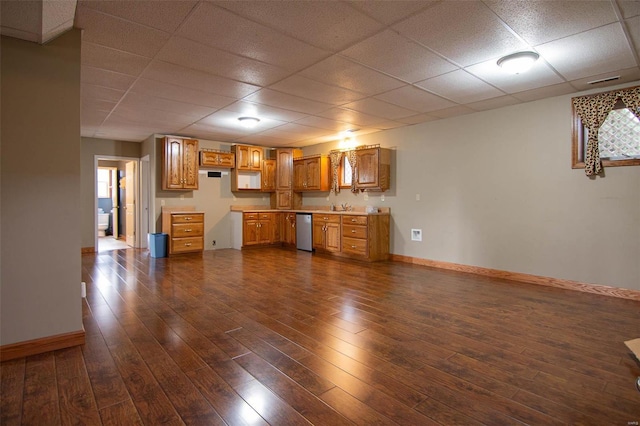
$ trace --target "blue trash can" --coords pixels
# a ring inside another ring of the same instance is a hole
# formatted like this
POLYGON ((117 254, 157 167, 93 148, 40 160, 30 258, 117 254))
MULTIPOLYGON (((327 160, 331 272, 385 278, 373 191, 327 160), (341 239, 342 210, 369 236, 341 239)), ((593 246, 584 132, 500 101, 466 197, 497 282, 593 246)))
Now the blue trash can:
POLYGON ((167 246, 168 234, 164 233, 149 233, 148 236, 148 245, 150 252, 151 257, 156 258, 161 258, 167 256, 167 246))

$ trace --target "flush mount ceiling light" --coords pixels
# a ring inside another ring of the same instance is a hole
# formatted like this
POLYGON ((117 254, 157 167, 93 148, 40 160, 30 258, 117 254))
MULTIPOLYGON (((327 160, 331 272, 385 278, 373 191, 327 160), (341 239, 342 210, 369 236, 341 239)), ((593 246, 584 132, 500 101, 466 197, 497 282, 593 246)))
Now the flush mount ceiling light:
POLYGON ((497 65, 507 72, 514 74, 519 74, 525 72, 531 68, 536 60, 539 58, 539 54, 531 51, 526 51, 522 52, 519 52, 502 57, 497 61, 497 65))
POLYGON ((239 117, 238 119, 241 125, 246 128, 254 128, 260 121, 260 119, 255 117, 250 117, 247 116, 243 117, 239 117))

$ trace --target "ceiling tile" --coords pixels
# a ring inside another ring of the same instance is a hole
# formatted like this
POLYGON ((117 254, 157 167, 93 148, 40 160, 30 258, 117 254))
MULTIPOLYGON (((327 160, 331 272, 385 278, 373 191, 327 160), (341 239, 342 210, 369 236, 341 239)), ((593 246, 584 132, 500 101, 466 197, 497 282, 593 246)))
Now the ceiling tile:
POLYGON ((325 129, 333 131, 346 131, 352 127, 350 124, 343 122, 322 117, 314 116, 308 116, 296 121, 296 124, 299 124, 314 127, 325 129))
POLYGON ((287 76, 289 72, 275 66, 235 55, 189 40, 173 36, 158 55, 157 59, 225 77, 242 82, 260 86, 266 86, 287 76))
POLYGON ((261 132, 263 133, 254 134, 241 137, 236 139, 237 142, 242 143, 252 144, 264 146, 273 147, 291 146, 291 140, 275 136, 268 135, 267 132, 261 132))
POLYGON ((82 83, 81 88, 82 97, 92 98, 98 100, 117 102, 121 99, 125 92, 124 90, 113 89, 105 87, 82 83))
POLYGON ((334 55, 302 71, 300 74, 309 78, 329 84, 345 88, 368 95, 373 95, 393 89, 402 86, 404 83, 398 80, 337 55, 334 55))
POLYGON ((86 7, 78 6, 76 14, 75 27, 84 29, 82 37, 84 41, 98 44, 147 57, 153 57, 166 42, 169 38, 169 34, 164 32, 95 11, 86 7))
MULTIPOLYGON (((502 96, 504 93, 492 86, 475 77, 463 70, 458 70, 416 83, 416 85, 424 88, 443 97, 451 100, 460 104, 464 104, 502 96)), ((446 105, 443 107, 454 106, 452 105, 446 105)))
POLYGON ((241 98, 250 94, 260 89, 261 87, 236 81, 197 70, 157 60, 153 60, 141 75, 141 77, 153 80, 177 85, 195 90, 236 98, 241 98))
POLYGON ((395 119, 415 115, 417 111, 404 108, 373 98, 369 98, 353 102, 343 106, 346 108, 361 112, 367 114, 392 120, 395 119))
POLYGON ((490 0, 485 2, 510 27, 530 44, 535 45, 541 44, 608 24, 616 21, 614 10, 609 1, 523 1, 501 0, 490 0))
POLYGON ((117 101, 99 100, 91 96, 85 95, 81 97, 81 110, 83 114, 86 111, 98 112, 102 114, 106 114, 110 113, 117 104, 117 101))
POLYGON ((339 105, 354 101, 366 96, 340 87, 327 85, 298 75, 294 75, 269 86, 269 88, 275 90, 304 98, 335 105, 339 105))
POLYGON ((413 39, 437 52, 456 63, 464 67, 495 57, 499 57, 528 47, 504 27, 496 15, 480 1, 445 1, 393 26, 402 34, 413 39))
POLYGON ((237 113, 237 117, 244 116, 248 116, 271 119, 283 122, 291 122, 308 116, 305 114, 293 111, 261 104, 245 101, 238 101, 225 107, 225 110, 237 113))
POLYGON ((214 112, 217 109, 174 100, 173 100, 136 92, 130 91, 119 104, 119 112, 121 113, 124 108, 128 110, 141 109, 147 112, 153 110, 163 111, 181 115, 188 118, 191 122, 202 118, 214 112))
POLYGON ((314 114, 331 108, 331 105, 318 102, 283 93, 268 89, 263 89, 246 97, 244 100, 261 104, 278 107, 307 114, 314 114))
POLYGON ((344 108, 331 108, 316 115, 348 124, 350 128, 357 127, 364 127, 371 126, 387 121, 383 118, 374 116, 350 109, 344 108))
POLYGON ((122 90, 127 90, 132 85, 135 80, 134 76, 129 75, 89 66, 81 66, 81 82, 84 83, 122 90))
POLYGON ((421 0, 387 1, 359 1, 347 1, 348 4, 386 25, 392 24, 413 14, 418 11, 436 3, 436 0, 427 1, 421 0))
POLYGON ((635 67, 623 70, 618 70, 612 74, 611 72, 598 75, 594 75, 584 78, 570 81, 570 83, 577 91, 590 90, 597 88, 601 88, 606 89, 607 86, 640 80, 640 68, 635 67), (611 78, 613 76, 619 76, 619 79, 593 84, 594 81, 611 78))
POLYGON ((458 106, 447 108, 440 110, 431 112, 430 115, 441 119, 459 116, 469 114, 476 112, 476 111, 472 109, 462 105, 458 105, 458 106))
POLYGON ((472 110, 480 111, 499 108, 507 106, 514 105, 521 102, 517 99, 509 95, 505 96, 499 97, 468 104, 465 106, 474 109, 472 110))
POLYGON ((83 42, 81 46, 81 64, 130 75, 137 76, 141 73, 150 62, 149 58, 144 57, 91 43, 83 42))
POLYGON ((334 133, 334 132, 325 129, 321 129, 314 127, 305 126, 297 124, 290 123, 259 133, 262 135, 293 141, 312 138, 334 133))
POLYGON ((90 8, 108 14, 171 33, 175 31, 189 13, 198 2, 185 0, 177 1, 147 1, 143 0, 127 1, 120 0, 116 1, 112 1, 79 0, 78 6, 84 8, 90 8))
POLYGON ((81 112, 81 119, 83 123, 83 126, 91 127, 95 129, 99 128, 109 114, 109 111, 87 110, 83 108, 81 112))
MULTIPOLYGON (((627 19, 625 22, 626 27, 629 34, 632 42, 635 46, 636 51, 639 57, 640 55, 640 16, 636 16, 638 17, 627 19)), ((637 3, 640 5, 640 2, 637 3)))
POLYGON ((227 127, 222 127, 210 126, 196 123, 180 129, 180 134, 191 135, 214 141, 233 141, 247 135, 246 131, 243 129, 235 129, 227 127))
POLYGON ((319 49, 283 34, 275 30, 245 19, 210 3, 200 3, 200 4, 177 34, 183 37, 223 50, 233 52, 237 55, 242 56, 291 70, 298 70, 310 65, 328 56, 329 52, 319 49))
POLYGON ((437 120, 438 118, 432 115, 426 114, 419 114, 413 116, 400 118, 398 121, 406 124, 411 125, 417 124, 425 122, 437 120))
POLYGON ((571 84, 567 83, 563 83, 559 84, 553 85, 530 90, 528 90, 512 94, 513 97, 522 101, 527 102, 545 98, 563 95, 575 92, 575 88, 571 84))
POLYGON ((340 50, 382 29, 382 25, 364 14, 346 4, 334 1, 288 1, 284 2, 262 1, 255 2, 231 1, 221 1, 215 3, 238 14, 276 29, 284 33, 318 47, 334 51, 340 50))
POLYGON ((411 83, 451 71, 457 67, 415 43, 398 35, 394 31, 387 30, 372 37, 340 53, 341 54, 381 72, 411 83))
POLYGON ((190 104, 202 106, 217 109, 228 105, 234 102, 235 98, 226 97, 197 90, 190 89, 179 86, 147 79, 139 78, 130 90, 133 92, 143 94, 165 99, 173 100, 190 104))
POLYGON ((620 24, 615 23, 552 42, 536 46, 536 48, 548 63, 561 73, 568 80, 572 80, 626 68, 637 66, 633 55, 627 42, 620 24))
POLYGON ((637 0, 617 0, 617 4, 619 5, 623 15, 624 19, 636 16, 640 16, 640 2, 637 0))
POLYGON ((423 113, 456 105, 454 103, 443 98, 410 85, 405 86, 376 96, 376 98, 411 110, 423 113))
POLYGON ((520 92, 545 86, 558 84, 565 81, 559 75, 550 68, 543 58, 535 62, 531 69, 524 73, 518 74, 513 74, 503 71, 497 64, 498 57, 493 59, 465 68, 466 71, 484 81, 508 93, 520 92))

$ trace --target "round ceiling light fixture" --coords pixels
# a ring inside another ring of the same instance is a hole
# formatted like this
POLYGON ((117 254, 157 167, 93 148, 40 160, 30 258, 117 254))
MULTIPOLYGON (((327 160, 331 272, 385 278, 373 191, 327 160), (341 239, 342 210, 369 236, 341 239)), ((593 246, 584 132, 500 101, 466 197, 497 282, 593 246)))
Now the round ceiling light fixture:
POLYGON ((524 51, 508 55, 501 58, 497 61, 497 65, 507 72, 514 74, 519 74, 525 72, 530 69, 539 57, 538 53, 531 51, 524 51))
POLYGON ((243 127, 248 128, 248 129, 253 128, 260 122, 260 118, 246 116, 244 117, 239 117, 238 119, 240 123, 243 127))

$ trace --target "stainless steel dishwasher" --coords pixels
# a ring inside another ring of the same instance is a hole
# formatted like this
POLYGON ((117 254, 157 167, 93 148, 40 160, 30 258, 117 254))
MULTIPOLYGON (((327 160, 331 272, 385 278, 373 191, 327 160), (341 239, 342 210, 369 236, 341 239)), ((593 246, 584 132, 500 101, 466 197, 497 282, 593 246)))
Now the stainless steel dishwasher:
POLYGON ((312 214, 308 213, 296 213, 296 245, 298 250, 312 251, 312 214))

